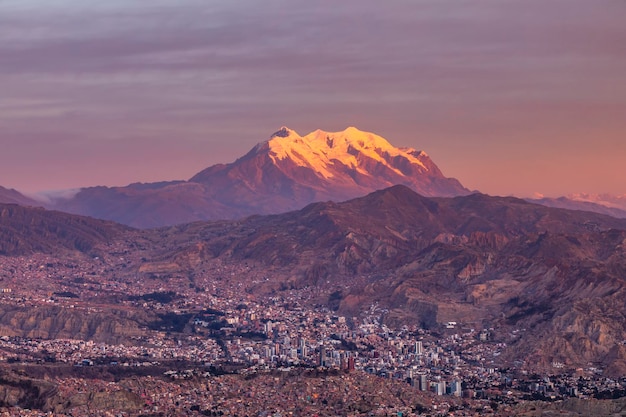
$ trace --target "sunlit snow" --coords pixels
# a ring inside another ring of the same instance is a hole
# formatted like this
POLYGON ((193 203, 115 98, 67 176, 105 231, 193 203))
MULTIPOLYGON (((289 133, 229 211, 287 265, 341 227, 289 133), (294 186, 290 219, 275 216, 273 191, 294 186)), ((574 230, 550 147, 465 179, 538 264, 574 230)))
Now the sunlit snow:
POLYGON ((275 161, 289 159, 299 166, 307 167, 312 169, 325 178, 330 178, 334 176, 332 166, 338 164, 342 164, 365 175, 372 175, 360 162, 359 154, 384 165, 403 177, 403 173, 388 163, 383 154, 390 158, 400 156, 406 159, 412 164, 418 165, 424 171, 428 170, 424 164, 411 153, 416 151, 411 148, 404 148, 400 149, 393 146, 384 138, 369 132, 364 132, 354 127, 349 127, 341 132, 328 132, 317 130, 303 137, 293 130, 283 127, 268 141, 271 158, 275 161))

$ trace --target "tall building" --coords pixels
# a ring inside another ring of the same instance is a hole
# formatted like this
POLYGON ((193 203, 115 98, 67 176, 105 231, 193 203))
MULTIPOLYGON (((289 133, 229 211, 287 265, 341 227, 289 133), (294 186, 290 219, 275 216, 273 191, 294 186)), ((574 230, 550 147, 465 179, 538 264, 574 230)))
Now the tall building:
POLYGON ((443 380, 438 382, 434 382, 431 386, 432 390, 435 394, 440 396, 445 394, 446 392, 446 384, 443 380))
POLYGON ((419 377, 419 381, 418 379, 419 384, 418 388, 422 391, 427 391, 429 388, 429 384, 428 379, 426 374, 420 374, 419 377))
POLYGON ((351 355, 348 359, 348 370, 350 371, 354 371, 355 369, 355 358, 352 356, 351 355))
POLYGON ((298 350, 299 353, 301 358, 305 358, 306 357, 308 352, 307 351, 306 345, 302 345, 298 350))
POLYGON ((326 350, 324 346, 320 347, 320 354, 319 361, 318 365, 322 367, 325 366, 326 366, 326 350))
POLYGON ((422 355, 423 353, 423 346, 422 341, 416 341, 415 343, 414 350, 416 355, 422 355))
POLYGON ((298 341, 298 349, 300 353, 300 356, 301 358, 305 358, 306 357, 308 352, 307 351, 306 340, 302 338, 299 338, 298 341))
POLYGON ((455 396, 460 397, 462 393, 462 385, 460 380, 456 380, 451 383, 450 388, 450 394, 455 396))

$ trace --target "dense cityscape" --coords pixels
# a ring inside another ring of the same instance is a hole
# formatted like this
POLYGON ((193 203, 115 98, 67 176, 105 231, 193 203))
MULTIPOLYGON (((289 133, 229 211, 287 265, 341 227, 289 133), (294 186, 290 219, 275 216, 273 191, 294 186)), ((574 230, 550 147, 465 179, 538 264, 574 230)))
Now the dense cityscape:
MULTIPOLYGON (((38 255, 15 264, 3 258, 4 282, 2 305, 31 306, 50 305, 91 315, 109 307, 82 300, 98 294, 107 300, 118 287, 128 292, 128 298, 119 307, 157 312, 161 318, 145 335, 131 336, 128 342, 119 344, 72 339, 47 339, 4 335, 0 339, 0 359, 16 370, 39 364, 52 371, 49 378, 65 397, 96 391, 137 395, 137 410, 111 409, 100 415, 227 415, 301 415, 306 405, 317 411, 328 408, 346 415, 417 415, 481 415, 487 413, 508 413, 522 401, 561 401, 568 398, 616 398, 625 395, 626 380, 604 377, 602 369, 592 366, 570 370, 560 363, 552 363, 553 373, 536 374, 524 363, 503 367, 499 358, 506 343, 492 339, 493 329, 475 329, 462 322, 448 322, 436 329, 426 330, 414 325, 391 330, 384 322, 385 310, 374 304, 359 316, 344 317, 324 306, 310 308, 307 300, 311 295, 310 290, 286 290, 262 300, 249 296, 235 276, 255 277, 252 268, 215 263, 215 270, 231 278, 220 287, 207 285, 204 292, 161 283, 146 295, 145 288, 133 295, 133 287, 114 280, 103 281, 101 286, 79 280, 63 280, 67 286, 49 279, 55 274, 75 274, 75 278, 89 276, 101 265, 100 259, 59 268, 51 258, 38 255), (359 403, 360 384, 379 384, 398 387, 401 396, 360 405, 362 409, 348 410, 359 403), (277 402, 271 391, 274 379, 288 385, 302 383, 303 378, 312 386, 308 391, 293 387, 294 398, 306 397, 303 405, 295 399, 277 402), (137 375, 131 384, 128 379, 93 377, 96 369, 106 369, 113 374, 137 375), (44 290, 29 291, 27 286, 10 288, 16 275, 23 282, 37 280, 44 290), (248 401, 240 394, 250 380, 263 381, 248 401), (338 392, 325 392, 335 378, 340 378, 346 389, 339 400, 338 392), (84 289, 81 298, 75 295, 77 285, 84 289), (268 398, 266 402, 258 401, 259 396, 268 398), (404 405, 396 402, 403 397, 404 405)), ((23 415, 41 415, 13 406, 8 412, 23 415)), ((511 331, 510 337, 523 337, 524 328, 511 331)), ((87 404, 71 408, 78 416, 87 404)))

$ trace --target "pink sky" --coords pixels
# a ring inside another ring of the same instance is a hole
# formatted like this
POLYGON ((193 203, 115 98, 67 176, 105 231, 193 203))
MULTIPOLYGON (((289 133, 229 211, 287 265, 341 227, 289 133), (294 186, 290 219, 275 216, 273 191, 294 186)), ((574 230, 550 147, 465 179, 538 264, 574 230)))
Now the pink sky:
POLYGON ((222 2, 201 0, 111 0, 97 3, 74 0, 0 0, 0 185, 28 192, 96 185, 124 185, 130 182, 187 179, 208 165, 235 160, 284 124, 303 135, 318 128, 335 132, 351 125, 382 135, 393 144, 426 150, 447 176, 457 177, 466 187, 492 194, 528 196, 536 192, 554 196, 577 192, 626 194, 626 2, 619 0, 459 0, 321 1, 283 0, 222 2))

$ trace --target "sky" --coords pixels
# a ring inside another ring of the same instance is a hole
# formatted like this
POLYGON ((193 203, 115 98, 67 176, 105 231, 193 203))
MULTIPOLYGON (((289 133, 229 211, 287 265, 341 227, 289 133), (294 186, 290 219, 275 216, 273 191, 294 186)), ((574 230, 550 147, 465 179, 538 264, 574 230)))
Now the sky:
POLYGON ((232 162, 284 125, 304 135, 314 130, 340 131, 351 125, 383 136, 395 146, 407 146, 426 151, 446 175, 459 179, 466 187, 493 195, 556 196, 579 192, 626 194, 626 0, 263 0, 109 0, 101 2, 78 0, 0 0, 0 185, 28 192, 189 178, 212 164, 232 162))

